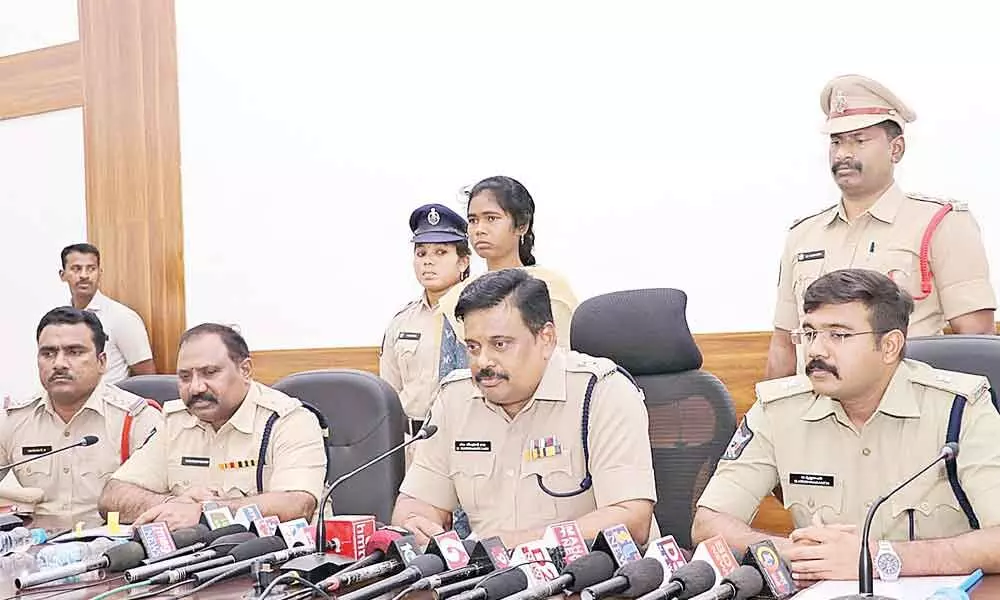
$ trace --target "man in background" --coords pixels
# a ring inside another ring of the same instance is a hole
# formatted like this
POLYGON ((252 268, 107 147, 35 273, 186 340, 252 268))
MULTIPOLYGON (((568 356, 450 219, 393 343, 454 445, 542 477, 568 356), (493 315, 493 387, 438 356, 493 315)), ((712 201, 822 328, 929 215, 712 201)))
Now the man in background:
POLYGON ((847 75, 830 80, 821 93, 821 108, 828 117, 823 132, 829 134, 829 161, 834 181, 843 193, 840 202, 818 213, 799 220, 791 227, 781 261, 774 324, 765 377, 769 379, 791 375, 804 367, 790 336, 804 317, 802 301, 806 288, 824 274, 841 268, 864 268, 887 275, 916 301, 909 325, 910 336, 938 335, 948 324, 956 334, 995 334, 995 297, 979 226, 964 203, 900 191, 894 180, 894 166, 902 160, 906 149, 903 128, 917 117, 897 96, 876 81, 857 75, 847 75))
POLYGON ((106 296, 98 290, 102 273, 99 250, 91 244, 82 243, 68 246, 61 251, 62 268, 59 273, 60 277, 69 287, 73 308, 94 312, 100 319, 107 337, 106 349, 107 363, 104 382, 110 384, 118 383, 131 375, 154 374, 155 370, 149 338, 141 317, 129 307, 106 296))

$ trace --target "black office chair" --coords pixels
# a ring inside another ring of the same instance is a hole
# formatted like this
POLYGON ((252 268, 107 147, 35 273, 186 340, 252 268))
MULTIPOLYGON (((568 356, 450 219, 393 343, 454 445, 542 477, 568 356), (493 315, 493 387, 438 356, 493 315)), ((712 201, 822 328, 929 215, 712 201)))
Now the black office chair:
POLYGON ((989 380, 994 404, 1000 410, 995 386, 1000 385, 1000 336, 992 335, 939 335, 935 336, 909 338, 906 343, 906 357, 929 364, 935 368, 985 376, 989 380))
POLYGON ((161 406, 167 401, 179 399, 178 382, 177 376, 172 374, 155 374, 153 375, 139 375, 128 378, 114 385, 120 388, 144 398, 157 401, 161 406))
POLYGON ((609 358, 632 374, 645 395, 658 500, 654 511, 662 534, 671 534, 682 548, 691 548, 691 528, 697 500, 707 483, 736 428, 735 409, 728 391, 716 377, 701 370, 702 356, 690 332, 686 319, 686 294, 677 289, 644 289, 610 293, 585 300, 575 311, 571 328, 572 349, 594 356, 609 358))
MULTIPOLYGON (((313 406, 325 415, 330 427, 328 455, 328 482, 395 446, 402 443, 406 420, 397 393, 382 379, 368 372, 350 369, 331 369, 296 373, 276 381, 272 387, 313 406)), ((378 521, 389 522, 396 497, 405 472, 404 453, 398 452, 343 484, 331 497, 334 514, 375 514, 378 521)))

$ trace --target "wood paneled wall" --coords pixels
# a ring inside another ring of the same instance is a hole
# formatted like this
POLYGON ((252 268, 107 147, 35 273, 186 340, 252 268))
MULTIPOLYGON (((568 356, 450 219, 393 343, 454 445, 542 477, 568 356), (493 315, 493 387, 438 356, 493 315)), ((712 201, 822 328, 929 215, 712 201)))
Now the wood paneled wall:
POLYGON ((74 42, 8 56, 0 57, 0 120, 32 115, 57 110, 82 106, 83 92, 80 44, 74 42))
MULTIPOLYGON (((763 379, 770 333, 753 332, 741 333, 700 334, 694 336, 704 358, 703 369, 717 376, 726 386, 733 397, 738 419, 742 417, 754 401, 754 384, 763 379)), ((353 368, 378 374, 378 347, 353 347, 349 348, 324 348, 296 350, 253 351, 256 379, 270 384, 288 374, 310 370, 330 368, 353 368)), ((763 503, 753 526, 758 529, 783 534, 791 531, 791 520, 786 510, 772 497, 763 503)))

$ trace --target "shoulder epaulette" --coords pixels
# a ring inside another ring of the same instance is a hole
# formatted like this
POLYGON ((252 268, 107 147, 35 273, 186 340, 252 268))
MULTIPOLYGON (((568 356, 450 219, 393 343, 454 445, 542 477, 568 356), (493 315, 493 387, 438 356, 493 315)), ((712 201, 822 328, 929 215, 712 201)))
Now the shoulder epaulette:
POLYGON ((575 352, 567 353, 566 366, 566 372, 586 373, 596 375, 598 378, 602 379, 618 370, 618 366, 612 361, 606 358, 593 357, 588 355, 575 352))
POLYGON ((175 400, 168 401, 163 404, 163 414, 168 415, 186 411, 186 407, 183 401, 179 399, 175 400))
POLYGON ((4 403, 4 409, 9 411, 12 410, 16 410, 32 406, 43 398, 43 394, 35 394, 37 395, 23 397, 19 399, 5 398, 4 403))
POLYGON ((817 212, 801 218, 794 220, 789 229, 790 230, 795 228, 802 223, 808 220, 823 214, 832 209, 836 208, 837 204, 834 204, 817 212))
POLYGON ((812 392, 813 388, 812 384, 808 377, 804 375, 796 375, 787 377, 759 382, 755 385, 756 400, 763 404, 798 395, 812 392))
POLYGON ((915 200, 927 202, 932 202, 941 205, 951 204, 953 211, 968 211, 968 203, 948 198, 912 192, 905 195, 909 198, 915 200))
POLYGON ((926 367, 928 368, 916 369, 910 380, 917 384, 947 392, 951 394, 965 397, 969 403, 975 403, 984 398, 990 398, 990 385, 988 379, 983 376, 926 367))
POLYGON ((103 402, 120 409, 134 417, 149 404, 144 398, 115 386, 108 386, 106 391, 103 396, 103 402))
POLYGON ((292 412, 301 405, 300 401, 277 390, 261 385, 261 393, 257 398, 257 404, 276 413, 282 417, 292 412))
POLYGON ((443 386, 460 381, 467 380, 471 380, 472 376, 470 369, 467 368, 463 369, 454 369, 439 382, 439 386, 443 386))

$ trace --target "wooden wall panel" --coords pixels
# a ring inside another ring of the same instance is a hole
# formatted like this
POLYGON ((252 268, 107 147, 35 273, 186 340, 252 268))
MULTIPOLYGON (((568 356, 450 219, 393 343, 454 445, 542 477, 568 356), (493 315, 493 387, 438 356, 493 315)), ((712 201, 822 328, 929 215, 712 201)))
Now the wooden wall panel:
POLYGON ((185 306, 176 53, 173 0, 79 0, 80 40, 83 60, 84 118, 88 238, 102 250, 104 272, 103 291, 134 308, 143 318, 150 333, 156 367, 161 372, 173 372, 179 337, 185 327, 185 306))
POLYGON ((83 99, 81 55, 80 43, 72 42, 28 52, 0 57, 0 120, 13 118, 69 108, 82 106, 83 99))

